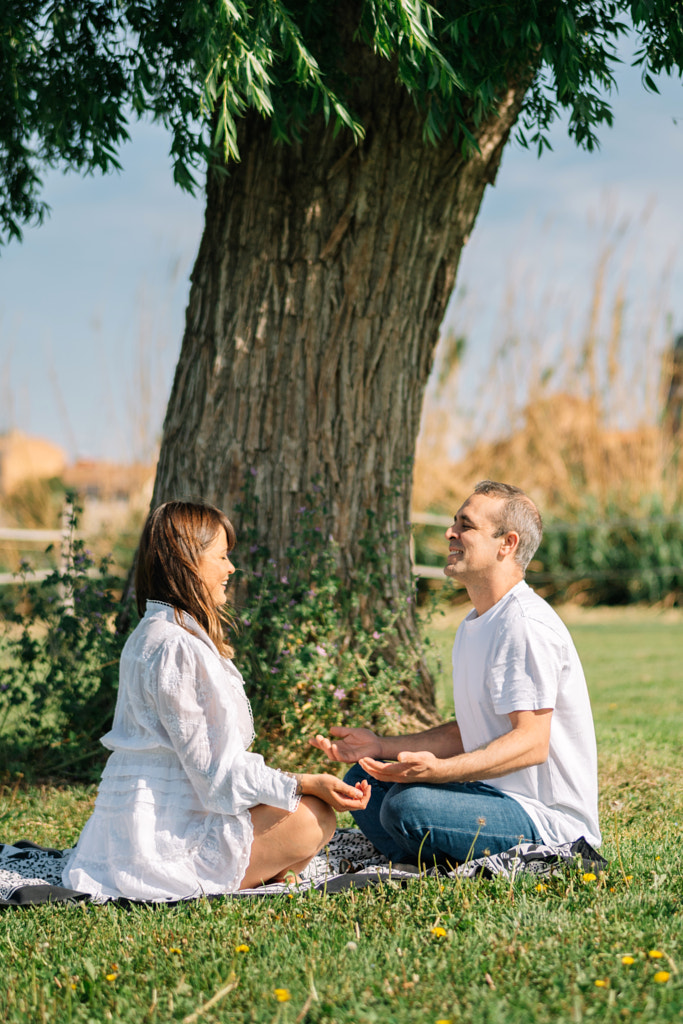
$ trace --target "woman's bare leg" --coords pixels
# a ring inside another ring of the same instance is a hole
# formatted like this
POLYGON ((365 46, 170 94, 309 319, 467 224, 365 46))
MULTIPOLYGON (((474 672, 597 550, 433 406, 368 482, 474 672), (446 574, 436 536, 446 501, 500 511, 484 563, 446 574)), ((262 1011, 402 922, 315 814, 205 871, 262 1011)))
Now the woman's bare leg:
POLYGON ((316 797, 307 795, 302 797, 296 812, 288 812, 266 805, 259 805, 250 809, 254 835, 248 868, 240 885, 241 889, 255 887, 274 878, 282 878, 289 872, 296 874, 303 869, 333 835, 336 825, 336 817, 331 807, 316 797))

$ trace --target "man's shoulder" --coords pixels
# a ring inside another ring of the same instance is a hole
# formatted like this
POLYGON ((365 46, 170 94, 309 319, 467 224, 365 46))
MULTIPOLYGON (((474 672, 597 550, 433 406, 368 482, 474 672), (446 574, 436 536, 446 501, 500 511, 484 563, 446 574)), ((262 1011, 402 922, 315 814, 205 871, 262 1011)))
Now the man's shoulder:
POLYGON ((509 592, 507 603, 503 611, 503 616, 508 624, 516 620, 534 626, 551 631, 563 639, 569 639, 569 634, 567 628, 555 610, 523 580, 509 592))

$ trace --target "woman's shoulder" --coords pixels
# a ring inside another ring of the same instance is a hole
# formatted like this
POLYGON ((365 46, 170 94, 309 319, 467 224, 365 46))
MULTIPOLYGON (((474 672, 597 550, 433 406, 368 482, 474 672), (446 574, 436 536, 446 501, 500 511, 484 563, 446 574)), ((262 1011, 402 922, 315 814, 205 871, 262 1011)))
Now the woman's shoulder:
POLYGON ((184 654, 189 657, 204 659, 218 657, 218 653, 210 639, 195 620, 182 611, 183 625, 177 621, 174 607, 148 600, 145 614, 129 637, 123 652, 135 656, 142 656, 148 659, 156 656, 171 657, 184 654))

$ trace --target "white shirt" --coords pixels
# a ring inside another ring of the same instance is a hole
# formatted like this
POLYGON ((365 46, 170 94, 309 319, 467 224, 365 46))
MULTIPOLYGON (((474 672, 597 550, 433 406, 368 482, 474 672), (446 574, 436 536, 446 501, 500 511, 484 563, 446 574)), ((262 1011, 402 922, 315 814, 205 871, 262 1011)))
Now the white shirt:
POLYGON ((457 630, 453 650, 453 670, 455 713, 466 752, 482 747, 510 730, 510 712, 553 708, 549 754, 546 762, 486 781, 518 801, 528 813, 546 842, 556 844, 573 841, 583 835, 595 847, 601 842, 598 820, 597 755, 593 721, 584 673, 569 632, 552 608, 522 580, 481 617, 472 611, 457 630))
POLYGON ((249 808, 262 803, 292 811, 298 806, 295 778, 268 767, 261 756, 247 750, 254 737, 253 722, 241 675, 230 660, 221 657, 209 637, 189 615, 182 617, 191 632, 176 623, 172 607, 150 600, 143 618, 128 640, 121 655, 119 690, 112 729, 101 742, 113 752, 104 770, 93 815, 86 824, 63 877, 69 887, 94 894, 144 899, 172 899, 237 890, 248 865, 253 833, 249 808))

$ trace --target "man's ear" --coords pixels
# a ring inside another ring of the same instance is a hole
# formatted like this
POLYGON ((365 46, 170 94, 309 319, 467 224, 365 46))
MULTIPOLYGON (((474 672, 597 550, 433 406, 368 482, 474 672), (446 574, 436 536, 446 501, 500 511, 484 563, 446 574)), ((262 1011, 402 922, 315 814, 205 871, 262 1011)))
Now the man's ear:
POLYGON ((501 538, 500 554, 504 556, 514 555, 520 540, 519 536, 515 531, 510 531, 501 538))

